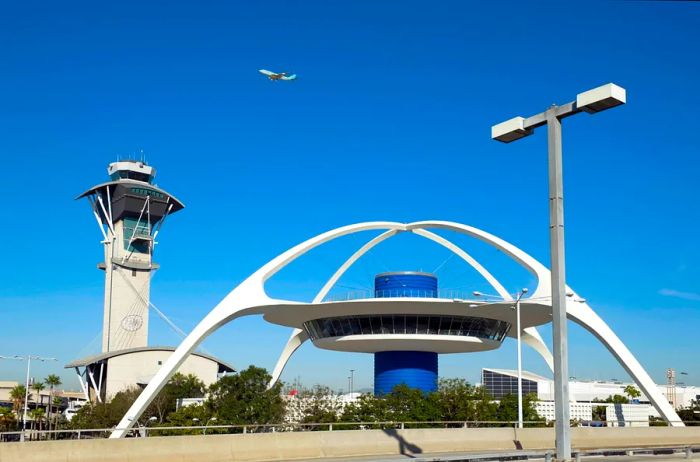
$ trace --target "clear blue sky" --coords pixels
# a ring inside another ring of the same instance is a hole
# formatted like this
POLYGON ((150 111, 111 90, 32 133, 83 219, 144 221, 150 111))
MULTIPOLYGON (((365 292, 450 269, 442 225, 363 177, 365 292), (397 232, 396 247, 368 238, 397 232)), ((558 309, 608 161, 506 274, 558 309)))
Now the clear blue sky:
MULTIPOLYGON (((700 5, 693 2, 506 3, 488 2, 267 2, 111 2, 7 4, 0 21, 3 55, 0 65, 0 151, 5 175, 0 185, 3 264, 0 268, 0 354, 35 354, 58 357, 59 363, 36 366, 34 376, 60 371, 71 388, 78 384, 61 365, 99 349, 103 275, 95 266, 102 258, 100 235, 86 203, 72 198, 105 178, 108 162, 141 151, 158 170, 158 184, 185 201, 187 208, 167 221, 154 259, 163 267, 153 279, 152 301, 188 331, 242 279, 281 251, 319 232, 356 221, 443 219, 471 224, 505 238, 549 264, 545 132, 507 146, 490 140, 490 125, 517 115, 527 116, 573 99, 576 93, 612 81, 628 89, 628 105, 595 116, 581 115, 564 121, 568 280, 614 328, 658 382, 668 366, 689 372, 688 382, 700 383, 696 330, 700 320, 698 106, 700 5), (260 68, 297 72, 297 82, 270 82, 255 72, 260 68)), ((241 368, 252 363, 271 369, 289 331, 252 317, 227 326, 206 341, 204 348, 241 368)), ((349 368, 355 368, 357 388, 372 385, 372 356, 322 351, 306 344, 292 360, 282 379, 345 387, 349 368)), ((406 236, 373 252, 341 281, 344 287, 370 287, 372 274, 388 269, 434 269, 447 259, 447 251, 406 236)), ((271 286, 272 294, 309 299, 331 269, 368 236, 358 236, 316 252, 279 275, 271 286)), ((571 373, 586 378, 626 378, 623 369, 588 333, 571 326, 571 373)), ((508 340, 498 352, 441 357, 441 375, 479 380, 480 367, 515 367, 515 343, 508 340)), ((465 239, 458 239, 513 290, 533 282, 500 254, 465 239)), ((489 289, 468 267, 451 258, 439 271, 442 286, 485 291, 489 289)), ((150 344, 177 344, 179 338, 152 315, 150 344)), ((21 379, 24 364, 0 360, 0 379, 21 379)), ((546 374, 543 361, 526 349, 525 368, 546 374)))

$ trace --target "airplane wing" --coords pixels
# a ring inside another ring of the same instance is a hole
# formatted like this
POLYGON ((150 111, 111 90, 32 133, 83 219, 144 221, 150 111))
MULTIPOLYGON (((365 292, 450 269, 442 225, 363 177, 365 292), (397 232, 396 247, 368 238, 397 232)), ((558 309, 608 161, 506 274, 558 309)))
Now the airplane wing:
POLYGON ((268 70, 262 69, 260 69, 259 72, 264 75, 269 76, 275 75, 277 74, 268 70))

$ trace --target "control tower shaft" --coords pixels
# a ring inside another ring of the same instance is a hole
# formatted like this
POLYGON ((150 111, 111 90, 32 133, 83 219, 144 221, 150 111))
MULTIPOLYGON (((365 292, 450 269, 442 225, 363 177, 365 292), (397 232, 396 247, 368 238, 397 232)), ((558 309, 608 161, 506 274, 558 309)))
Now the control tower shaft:
POLYGON ((94 186, 77 198, 87 198, 102 232, 105 257, 104 263, 98 264, 98 268, 105 270, 104 315, 102 341, 102 352, 148 346, 148 317, 151 273, 159 267, 152 259, 157 236, 167 216, 182 209, 184 205, 172 195, 154 185, 155 169, 141 161, 119 161, 109 164, 108 171, 111 181, 94 186))

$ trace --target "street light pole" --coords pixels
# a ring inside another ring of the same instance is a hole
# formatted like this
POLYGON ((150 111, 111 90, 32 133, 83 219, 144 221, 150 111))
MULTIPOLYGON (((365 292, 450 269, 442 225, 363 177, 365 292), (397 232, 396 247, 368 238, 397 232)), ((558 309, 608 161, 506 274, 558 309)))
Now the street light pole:
POLYGON ((568 346, 566 300, 563 200, 561 121, 556 115, 557 107, 554 105, 546 111, 548 142, 549 198, 551 282, 553 312, 552 317, 554 354, 555 420, 555 446, 558 460, 571 460, 571 448, 568 367, 568 346))
POLYGON ((554 378, 555 398, 555 411, 556 459, 562 461, 571 459, 571 447, 568 374, 568 351, 564 241, 561 119, 582 112, 595 113, 626 103, 626 90, 614 84, 610 83, 600 87, 578 94, 575 101, 559 106, 553 105, 544 112, 528 118, 516 117, 492 127, 492 138, 505 143, 511 142, 532 134, 536 128, 546 124, 548 129, 549 216, 550 220, 551 288, 552 295, 554 378))
POLYGON ((354 385, 354 369, 351 369, 350 372, 350 388, 349 386, 350 393, 352 396, 354 385))
POLYGON ((32 357, 31 355, 27 355, 27 366, 25 386, 25 395, 23 415, 23 420, 22 435, 21 439, 23 440, 26 429, 27 413, 28 413, 29 379, 31 361, 32 357))
POLYGON ((524 288, 517 294, 516 303, 516 318, 517 340, 517 356, 518 378, 518 428, 523 428, 523 408, 522 385, 522 359, 521 336, 521 326, 520 305, 523 295, 528 292, 528 288, 524 288))
MULTIPOLYGON (((528 288, 523 288, 515 294, 516 328, 517 350, 517 384, 518 406, 518 428, 523 428, 523 410, 522 387, 522 359, 521 326, 520 305, 522 297, 528 292, 528 288)), ((483 294, 483 293, 475 290, 472 294, 476 297, 490 297, 499 298, 499 296, 483 294)))

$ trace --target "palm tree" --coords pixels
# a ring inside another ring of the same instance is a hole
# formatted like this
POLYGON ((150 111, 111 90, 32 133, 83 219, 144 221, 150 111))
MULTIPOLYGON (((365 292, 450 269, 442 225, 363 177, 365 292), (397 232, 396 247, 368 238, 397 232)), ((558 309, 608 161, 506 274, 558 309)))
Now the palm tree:
POLYGON ((26 389, 25 385, 20 384, 13 387, 10 391, 10 397, 13 403, 13 409, 19 417, 19 412, 23 409, 26 396, 26 389))
POLYGON ((58 426, 59 418, 61 417, 60 408, 61 404, 62 406, 62 399, 58 397, 54 397, 53 400, 53 406, 59 410, 59 412, 54 414, 53 419, 54 430, 56 430, 58 426))
POLYGON ((628 385, 624 388, 623 392, 629 397, 631 401, 641 396, 641 392, 633 385, 628 385))
POLYGON ((45 409, 37 407, 29 412, 29 416, 34 420, 32 426, 35 430, 38 423, 38 430, 41 431, 42 427, 43 419, 45 415, 45 409))
POLYGON ((45 388, 44 384, 41 382, 36 381, 32 386, 32 388, 36 393, 37 397, 36 399, 37 405, 37 409, 41 402, 41 393, 45 388))
POLYGON ((50 374, 47 378, 44 379, 44 383, 49 386, 49 403, 47 416, 48 424, 47 423, 48 430, 51 430, 51 419, 53 408, 54 388, 62 384, 60 377, 54 374, 50 374))
POLYGON ((10 431, 16 429, 17 420, 14 413, 9 409, 4 407, 0 407, 0 431, 10 431))

